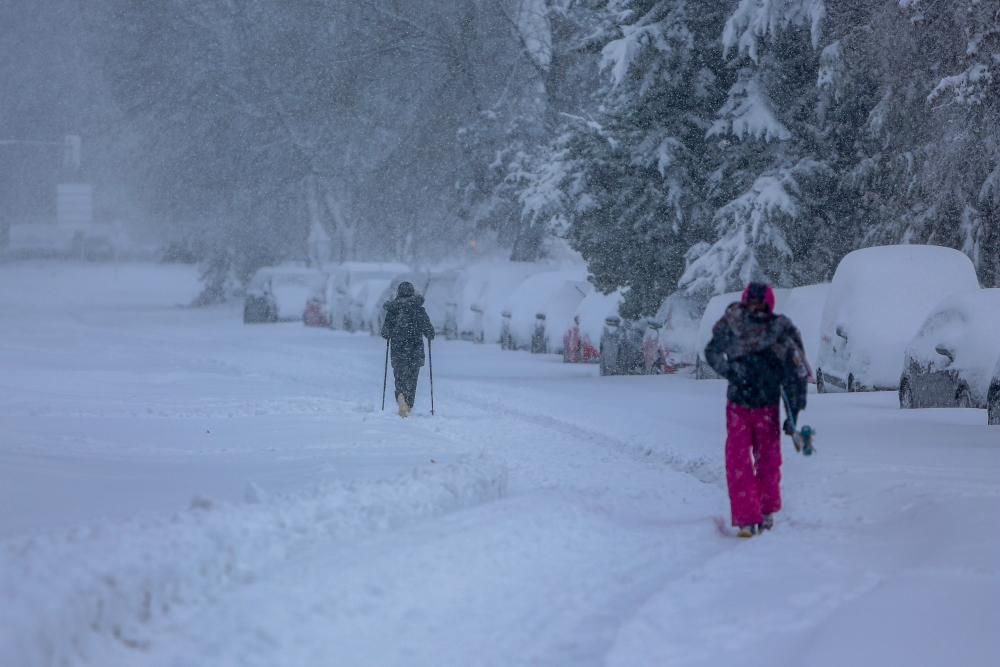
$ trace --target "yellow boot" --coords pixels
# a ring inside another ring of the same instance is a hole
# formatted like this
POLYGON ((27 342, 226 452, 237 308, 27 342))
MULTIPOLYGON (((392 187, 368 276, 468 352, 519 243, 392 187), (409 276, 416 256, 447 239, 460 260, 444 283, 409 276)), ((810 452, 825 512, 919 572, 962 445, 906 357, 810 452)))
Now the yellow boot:
POLYGON ((397 396, 398 409, 398 413, 400 417, 407 417, 410 409, 404 395, 400 392, 397 396))

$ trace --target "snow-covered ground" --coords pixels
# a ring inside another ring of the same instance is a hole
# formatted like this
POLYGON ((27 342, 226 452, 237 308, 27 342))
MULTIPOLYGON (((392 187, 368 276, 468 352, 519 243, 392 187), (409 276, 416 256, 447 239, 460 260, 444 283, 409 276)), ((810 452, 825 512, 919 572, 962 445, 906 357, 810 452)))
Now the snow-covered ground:
POLYGON ((807 460, 785 446, 784 507, 774 532, 745 542, 723 534, 728 512, 722 465, 724 385, 674 376, 598 378, 596 367, 465 343, 434 343, 437 416, 430 417, 426 371, 422 376, 414 419, 379 411, 385 345, 378 339, 287 324, 243 326, 238 307, 184 308, 198 288, 193 270, 175 267, 37 264, 0 265, 0 665, 762 665, 995 665, 1000 658, 1000 433, 979 410, 899 411, 894 393, 814 395, 804 418, 819 431, 818 454, 807 460))

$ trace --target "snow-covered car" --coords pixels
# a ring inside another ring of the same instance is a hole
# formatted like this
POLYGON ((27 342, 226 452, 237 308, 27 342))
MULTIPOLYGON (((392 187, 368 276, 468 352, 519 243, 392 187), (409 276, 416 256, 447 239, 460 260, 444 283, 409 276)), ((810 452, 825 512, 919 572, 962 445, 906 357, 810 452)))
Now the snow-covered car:
POLYGON ((820 283, 783 290, 776 290, 776 312, 787 316, 799 331, 802 339, 807 360, 811 367, 815 364, 818 356, 822 315, 829 292, 830 283, 820 283))
POLYGON ((711 339, 713 327, 723 315, 729 305, 740 300, 742 292, 738 291, 716 295, 710 299, 702 315, 698 329, 695 345, 696 349, 695 374, 696 379, 717 379, 718 376, 705 360, 704 350, 711 339))
POLYGON ((393 281, 386 278, 375 278, 367 281, 367 288, 363 296, 361 328, 366 329, 372 336, 380 336, 381 318, 384 313, 383 305, 388 290, 393 281))
POLYGON ((998 358, 994 369, 993 376, 988 392, 988 403, 987 412, 989 425, 1000 425, 1000 358, 998 358))
POLYGON ((350 321, 352 309, 358 308, 356 302, 359 298, 359 284, 365 281, 378 279, 389 280, 400 274, 410 271, 409 267, 404 264, 389 262, 367 262, 351 261, 337 265, 332 269, 324 291, 324 308, 331 327, 335 329, 346 329, 353 324, 350 321))
POLYGON ((664 300, 656 314, 647 321, 642 344, 643 364, 644 372, 650 374, 674 373, 681 368, 694 365, 696 354, 696 343, 699 320, 696 315, 694 303, 679 292, 675 292, 664 300))
POLYGON ((521 282, 530 276, 546 270, 546 265, 526 262, 502 262, 485 266, 480 269, 480 277, 466 283, 460 296, 458 325, 460 337, 480 343, 488 342, 493 343, 500 341, 502 322, 502 312, 511 295, 521 282))
POLYGON ((244 322, 270 322, 299 320, 303 317, 308 299, 326 279, 326 274, 316 269, 297 266, 280 265, 273 267, 263 267, 256 272, 247 287, 244 305, 244 322))
POLYGON ((900 408, 954 407, 975 408, 987 408, 989 387, 993 378, 994 364, 1000 352, 1000 287, 956 294, 946 298, 934 308, 906 349, 904 366, 899 388, 900 408))
POLYGON ((423 304, 437 333, 443 334, 447 325, 448 303, 454 299, 455 284, 459 274, 455 271, 426 271, 424 272, 407 272, 395 276, 385 288, 376 301, 377 305, 372 322, 380 329, 385 313, 383 304, 395 297, 400 283, 409 282, 413 284, 416 291, 424 300, 423 304))
POLYGON ((577 307, 592 289, 583 270, 543 272, 526 278, 512 293, 502 314, 500 343, 502 349, 517 350, 529 350, 533 353, 562 353, 562 336, 551 334, 552 330, 562 332, 572 317, 577 307))
MULTIPOLYGON (((368 292, 372 285, 373 279, 354 280, 347 290, 347 305, 343 321, 343 327, 346 332, 364 331, 366 318, 364 309, 367 302, 368 292)), ((379 285, 384 284, 384 280, 375 280, 379 285)))
POLYGON ((923 245, 896 245, 867 248, 851 252, 842 259, 835 272, 824 308, 821 322, 819 351, 815 364, 818 391, 898 390, 903 368, 904 354, 907 344, 933 308, 950 294, 976 290, 980 286, 971 260, 959 251, 943 247, 923 245))
MULTIPOLYGON (((775 302, 775 313, 787 316, 800 332, 808 361, 811 367, 815 362, 819 345, 819 333, 822 313, 830 287, 829 282, 792 288, 774 288, 775 302)), ((711 338, 712 329, 730 304, 740 300, 743 292, 731 292, 711 298, 705 310, 698 329, 696 346, 697 350, 696 377, 700 379, 714 379, 718 377, 704 359, 704 349, 711 338)))
POLYGON ((623 299, 621 291, 605 294, 594 290, 581 301, 563 337, 563 360, 569 363, 597 363, 600 358, 599 346, 607 317, 618 317, 618 310, 623 299))

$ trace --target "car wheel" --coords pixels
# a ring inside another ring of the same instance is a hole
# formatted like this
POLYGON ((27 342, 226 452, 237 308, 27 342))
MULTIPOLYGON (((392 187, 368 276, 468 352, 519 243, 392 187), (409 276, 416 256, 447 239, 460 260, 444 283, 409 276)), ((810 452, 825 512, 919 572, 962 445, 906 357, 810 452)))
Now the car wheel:
POLYGON ((822 370, 818 368, 816 372, 816 383, 817 393, 825 393, 825 383, 822 370))
POLYGON ((972 398, 967 386, 961 386, 956 393, 956 407, 961 408, 972 408, 973 406, 972 398))
POLYGON ((899 389, 899 400, 901 409, 912 409, 914 408, 912 387, 907 379, 903 379, 899 389))

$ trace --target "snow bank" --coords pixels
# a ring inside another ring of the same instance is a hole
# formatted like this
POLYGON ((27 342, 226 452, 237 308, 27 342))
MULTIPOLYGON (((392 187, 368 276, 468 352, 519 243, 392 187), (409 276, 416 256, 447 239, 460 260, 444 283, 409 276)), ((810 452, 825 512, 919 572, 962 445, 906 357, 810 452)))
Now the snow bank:
POLYGON ((1000 287, 957 294, 948 297, 935 307, 907 348, 907 355, 917 360, 925 367, 936 362, 939 367, 958 372, 967 383, 974 396, 981 402, 985 402, 994 367, 1000 357, 1000 287), (950 349, 955 359, 949 363, 935 350, 940 346, 950 349))
POLYGON ((11 541, 0 545, 0 627, 5 628, 0 642, 0 665, 50 665, 100 661, 102 649, 109 642, 142 651, 153 643, 151 624, 180 608, 215 598, 224 589, 251 582, 266 567, 294 555, 304 544, 321 539, 349 541, 424 518, 499 499, 506 494, 507 473, 504 467, 482 459, 448 465, 430 465, 389 481, 330 485, 305 496, 268 501, 258 488, 249 485, 244 505, 220 505, 204 498, 193 498, 190 509, 171 517, 75 530, 67 534, 11 541))
POLYGON ((950 294, 979 289, 978 280, 973 265, 967 256, 950 248, 921 245, 897 245, 868 248, 848 253, 837 267, 823 312, 821 327, 821 341, 817 364, 822 370, 853 374, 858 382, 866 387, 892 388, 897 386, 901 375, 906 345, 935 305, 950 294), (835 336, 843 340, 843 347, 836 357, 833 349, 835 336), (838 328, 846 337, 838 337, 838 328))

